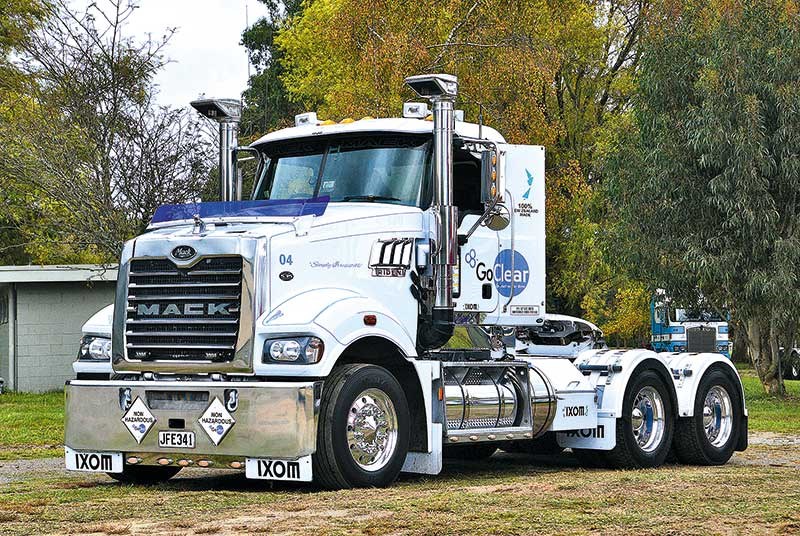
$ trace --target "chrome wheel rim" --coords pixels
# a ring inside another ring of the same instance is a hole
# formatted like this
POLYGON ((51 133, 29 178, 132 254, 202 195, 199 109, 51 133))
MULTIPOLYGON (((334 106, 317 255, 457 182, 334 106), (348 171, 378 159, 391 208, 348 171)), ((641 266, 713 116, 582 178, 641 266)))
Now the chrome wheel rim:
POLYGON ((661 445, 665 432, 666 427, 664 406, 662 398, 658 391, 649 385, 641 389, 634 398, 631 419, 631 423, 635 440, 640 449, 645 452, 653 452, 661 445))
POLYGON ((732 432, 732 404, 731 399, 727 391, 721 386, 712 386, 706 395, 703 407, 703 425, 706 436, 710 443, 715 447, 719 448, 725 445, 728 441, 732 432))
POLYGON ((396 450, 398 434, 397 415, 393 404, 389 396, 381 390, 376 388, 372 388, 364 391, 356 397, 348 413, 347 426, 347 442, 350 453, 355 463, 364 470, 372 472, 380 470, 387 465, 392 458, 396 450))

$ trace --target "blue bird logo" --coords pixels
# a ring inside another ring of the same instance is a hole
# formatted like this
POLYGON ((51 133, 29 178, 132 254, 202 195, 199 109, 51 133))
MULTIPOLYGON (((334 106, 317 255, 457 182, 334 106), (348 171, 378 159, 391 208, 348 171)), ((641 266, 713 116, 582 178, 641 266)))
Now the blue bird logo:
POLYGON ((529 170, 526 169, 526 173, 528 178, 528 189, 522 197, 525 199, 528 199, 531 191, 534 179, 533 175, 531 174, 529 170))

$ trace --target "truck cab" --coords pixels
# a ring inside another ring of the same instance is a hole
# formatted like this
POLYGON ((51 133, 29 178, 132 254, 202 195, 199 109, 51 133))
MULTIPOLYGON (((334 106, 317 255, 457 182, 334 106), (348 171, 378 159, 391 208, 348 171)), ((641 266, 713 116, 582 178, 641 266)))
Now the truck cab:
POLYGON ((730 358, 733 343, 729 340, 729 332, 728 315, 722 316, 716 312, 697 307, 676 307, 672 305, 663 292, 652 298, 650 305, 651 333, 651 346, 655 351, 666 352, 716 352, 730 358))
MULTIPOLYGON (((747 415, 739 376, 726 358, 710 352, 687 361, 687 355, 589 348, 577 355, 536 355, 507 346, 503 337, 519 328, 542 334, 549 330, 545 301, 545 148, 510 144, 495 129, 463 121, 454 107, 459 81, 450 75, 409 76, 406 83, 427 102, 405 103, 403 117, 322 122, 312 113, 296 116, 296 126, 267 134, 247 148, 235 146, 236 105, 230 101, 199 101, 194 107, 220 123, 221 201, 164 206, 157 210, 146 233, 124 244, 111 329, 111 379, 75 379, 66 385, 65 461, 69 470, 103 472, 125 482, 164 481, 185 467, 216 467, 244 471, 248 478, 315 482, 329 488, 390 485, 400 472, 439 474, 444 451, 492 454, 496 449, 549 435, 562 447, 621 468, 660 466, 673 446, 686 462, 721 463, 746 446, 747 415), (252 199, 243 202, 236 172, 236 154, 254 155, 259 164, 252 199), (486 343, 460 348, 445 347, 458 326, 483 330, 486 343), (678 428, 694 441, 677 444, 672 441, 678 428)), ((563 328, 567 319, 551 319, 563 328)))

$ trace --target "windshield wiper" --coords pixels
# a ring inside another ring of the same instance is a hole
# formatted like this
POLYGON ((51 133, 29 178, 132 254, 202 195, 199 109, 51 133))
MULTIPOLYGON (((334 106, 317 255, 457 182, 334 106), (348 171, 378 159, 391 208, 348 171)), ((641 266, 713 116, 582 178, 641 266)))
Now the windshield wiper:
POLYGON ((379 201, 400 201, 400 199, 395 197, 376 195, 355 195, 351 196, 346 196, 341 199, 346 202, 355 200, 372 202, 379 201))

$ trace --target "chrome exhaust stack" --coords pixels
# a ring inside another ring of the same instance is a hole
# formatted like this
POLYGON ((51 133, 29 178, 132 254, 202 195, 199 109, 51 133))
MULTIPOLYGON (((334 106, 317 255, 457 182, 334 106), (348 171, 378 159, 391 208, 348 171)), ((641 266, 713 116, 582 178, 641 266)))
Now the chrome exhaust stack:
POLYGON ((204 116, 218 122, 220 140, 219 153, 220 201, 242 200, 242 187, 236 159, 236 151, 238 144, 238 131, 242 106, 240 100, 230 99, 199 99, 189 104, 204 116))
POLYGON ((438 218, 437 233, 438 243, 433 254, 435 286, 435 298, 433 310, 433 323, 452 323, 453 315, 452 277, 458 251, 457 236, 457 219, 456 208, 453 204, 453 141, 455 125, 454 106, 458 90, 458 82, 456 76, 444 74, 414 75, 404 80, 420 97, 429 99, 432 104, 434 144, 434 208, 438 218))

